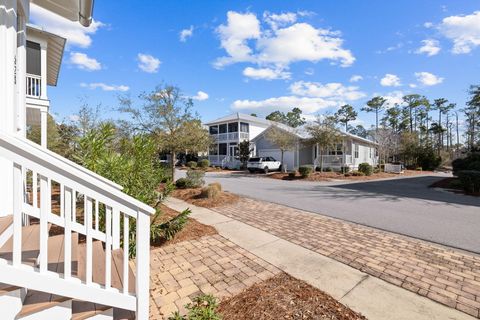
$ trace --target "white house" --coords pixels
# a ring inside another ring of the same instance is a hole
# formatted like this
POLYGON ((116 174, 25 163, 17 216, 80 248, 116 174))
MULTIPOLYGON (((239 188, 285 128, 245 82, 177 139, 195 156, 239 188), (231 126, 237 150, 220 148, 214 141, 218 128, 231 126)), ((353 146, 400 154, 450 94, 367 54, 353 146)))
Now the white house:
POLYGON ((377 144, 370 140, 347 133, 343 133, 343 142, 334 150, 328 150, 321 155, 320 148, 316 145, 312 145, 308 142, 309 138, 305 131, 301 129, 297 130, 280 123, 245 114, 237 113, 208 122, 204 124, 208 129, 215 142, 209 150, 208 158, 212 165, 238 169, 240 165, 238 158, 238 144, 243 141, 250 141, 253 156, 270 156, 281 161, 281 150, 269 140, 267 133, 270 128, 274 126, 296 136, 298 140, 297 146, 292 150, 284 152, 284 164, 289 169, 296 169, 303 165, 311 165, 319 168, 323 162, 323 167, 338 170, 342 167, 347 166, 352 169, 356 169, 360 163, 366 162, 376 166, 378 159, 376 152, 377 144))
MULTIPOLYGON (((275 122, 249 115, 240 113, 235 113, 203 124, 208 128, 210 135, 214 138, 215 142, 211 147, 208 153, 208 158, 212 166, 219 166, 233 168, 238 168, 240 164, 238 157, 238 144, 243 141, 251 141, 256 137, 263 132, 275 122)), ((252 143, 251 147, 254 151, 256 146, 252 143)), ((282 123, 276 125, 284 126, 282 123)), ((251 152, 253 156, 255 151, 251 152)))
POLYGON ((92 20, 93 0, 0 0, 0 301, 1 319, 149 319, 149 255, 150 216, 155 210, 123 193, 122 187, 46 149, 46 126, 49 103, 46 85, 56 85, 66 39, 45 31, 40 27, 28 25, 30 2, 84 26, 89 26, 92 20), (25 139, 27 126, 41 123, 41 146, 25 139), (130 266, 128 258, 131 254, 129 227, 135 223, 135 272, 130 266), (58 201, 58 209, 52 207, 53 200, 58 201))
MULTIPOLYGON (((335 149, 322 151, 318 145, 309 143, 309 136, 303 129, 295 130, 289 127, 286 131, 284 127, 282 129, 298 138, 298 142, 293 150, 284 151, 284 164, 289 169, 296 169, 303 165, 311 165, 315 167, 331 168, 333 170, 339 170, 343 167, 347 167, 350 169, 357 169, 360 163, 368 163, 373 166, 377 165, 378 161, 377 148, 377 143, 367 139, 347 133, 341 132, 342 137, 342 142, 338 144, 335 149)), ((271 156, 278 160, 281 160, 281 152, 279 148, 268 139, 268 132, 269 128, 253 139, 252 142, 255 146, 256 156, 271 156)))

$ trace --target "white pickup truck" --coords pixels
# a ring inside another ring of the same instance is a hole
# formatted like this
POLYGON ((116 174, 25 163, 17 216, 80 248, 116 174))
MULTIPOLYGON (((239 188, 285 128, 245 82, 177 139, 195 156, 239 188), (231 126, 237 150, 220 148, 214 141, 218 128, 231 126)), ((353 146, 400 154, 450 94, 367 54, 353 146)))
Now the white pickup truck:
POLYGON ((248 160, 247 165, 247 169, 252 173, 256 171, 261 171, 265 173, 268 173, 269 171, 276 170, 280 170, 281 168, 281 163, 280 161, 276 161, 273 157, 253 157, 248 160))

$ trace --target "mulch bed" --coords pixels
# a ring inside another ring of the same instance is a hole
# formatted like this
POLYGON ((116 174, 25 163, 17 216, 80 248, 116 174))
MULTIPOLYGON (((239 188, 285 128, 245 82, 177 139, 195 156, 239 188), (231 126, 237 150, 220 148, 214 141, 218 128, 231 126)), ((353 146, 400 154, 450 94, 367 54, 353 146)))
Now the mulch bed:
MULTIPOLYGON (((437 181, 430 185, 430 187, 435 188, 440 188, 447 189, 455 193, 462 194, 466 194, 463 189, 460 185, 456 183, 459 179, 454 177, 449 177, 437 181)), ((479 197, 480 193, 474 193, 472 194, 467 194, 468 195, 479 197)))
POLYGON ((278 275, 260 283, 254 285, 235 296, 220 303, 218 311, 223 317, 223 319, 238 320, 307 319, 327 319, 342 320, 365 319, 366 318, 343 305, 327 294, 315 288, 300 280, 296 279, 284 273, 278 275))
POLYGON ((201 188, 193 188, 191 189, 177 189, 172 192, 172 196, 197 206, 209 208, 220 207, 229 204, 233 204, 239 200, 239 196, 225 191, 221 192, 218 197, 214 198, 204 198, 200 197, 201 192, 201 188))
POLYGON ((367 181, 388 178, 393 178, 401 176, 417 176, 415 175, 434 173, 430 171, 425 171, 405 170, 403 174, 385 173, 386 172, 375 173, 370 176, 345 176, 338 172, 316 172, 312 173, 308 178, 302 178, 298 173, 295 178, 288 177, 288 173, 283 173, 279 172, 268 175, 269 178, 284 180, 294 180, 317 181, 329 181, 336 180, 359 181, 367 181))
MULTIPOLYGON (((213 227, 208 225, 203 224, 192 218, 188 218, 187 222, 182 230, 176 234, 174 238, 168 241, 163 241, 156 243, 152 244, 152 246, 157 247, 178 243, 183 241, 192 240, 198 239, 204 236, 213 235, 218 234, 217 230, 213 227)), ((160 206, 162 213, 161 217, 158 217, 156 222, 160 223, 165 222, 170 219, 178 215, 180 213, 162 204, 160 206)))

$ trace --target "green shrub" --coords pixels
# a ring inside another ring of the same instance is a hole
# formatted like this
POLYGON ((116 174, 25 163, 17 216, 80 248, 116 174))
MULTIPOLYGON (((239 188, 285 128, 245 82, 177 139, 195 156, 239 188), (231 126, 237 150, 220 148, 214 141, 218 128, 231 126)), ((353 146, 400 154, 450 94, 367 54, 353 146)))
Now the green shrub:
POLYGON ((294 178, 296 177, 297 172, 295 171, 292 171, 288 172, 288 177, 293 179, 294 178))
POLYGON ((193 299, 193 303, 190 303, 185 306, 188 312, 185 316, 180 315, 178 311, 168 318, 168 320, 221 320, 221 316, 217 313, 218 303, 216 298, 211 295, 201 295, 193 299))
POLYGON ((210 161, 207 159, 203 159, 199 161, 198 160, 197 166, 198 164, 198 167, 202 168, 206 168, 210 166, 210 161))
POLYGON ((370 164, 366 163, 360 163, 358 167, 358 171, 364 173, 364 175, 369 176, 373 174, 373 168, 370 164))
POLYGON ((423 168, 422 167, 418 167, 414 170, 419 171, 423 171, 423 168))
MULTIPOLYGON (((180 213, 176 216, 163 223, 159 224, 155 223, 155 218, 150 225, 151 240, 153 243, 157 243, 163 240, 171 240, 177 233, 183 229, 185 225, 188 221, 188 217, 191 212, 189 208, 180 213)), ((158 212, 155 217, 156 218, 161 214, 158 212)))
POLYGON ((350 172, 350 167, 348 166, 342 166, 341 169, 341 173, 345 174, 350 172))
POLYGON ((298 170, 302 178, 307 178, 312 173, 313 169, 311 166, 300 166, 298 170))
POLYGON ((219 190, 220 191, 222 191, 222 187, 220 183, 218 182, 212 182, 214 183, 210 183, 209 186, 213 187, 219 190))
POLYGON ((365 176, 365 173, 360 171, 352 171, 351 174, 353 176, 365 176))
POLYGON ((189 188, 197 188, 202 186, 205 184, 204 177, 206 172, 193 170, 188 170, 186 174, 187 186, 189 188))
POLYGON ((473 153, 467 156, 466 158, 462 159, 457 159, 452 162, 453 172, 456 175, 457 172, 463 170, 471 170, 480 171, 480 153, 476 152, 478 153, 473 153))
POLYGON ((322 171, 322 167, 320 166, 316 166, 315 169, 316 172, 321 172, 322 171))
POLYGON ((193 161, 188 161, 186 164, 187 167, 191 169, 195 169, 197 166, 197 162, 193 161))
POLYGON ((188 185, 188 180, 185 178, 180 178, 176 180, 175 184, 176 188, 180 189, 184 189, 189 188, 188 185))
POLYGON ((464 190, 467 194, 471 194, 480 192, 480 171, 472 170, 461 170, 457 172, 457 175, 461 182, 464 190))
POLYGON ((326 167, 325 170, 325 172, 333 172, 333 168, 329 167, 326 167))
POLYGON ((381 169, 378 167, 377 167, 373 169, 373 173, 375 173, 376 174, 381 172, 381 169))
POLYGON ((433 148, 426 147, 421 150, 418 155, 417 160, 417 164, 414 169, 414 171, 417 167, 421 167, 425 170, 427 170, 431 171, 436 169, 441 164, 442 160, 442 159, 433 148))

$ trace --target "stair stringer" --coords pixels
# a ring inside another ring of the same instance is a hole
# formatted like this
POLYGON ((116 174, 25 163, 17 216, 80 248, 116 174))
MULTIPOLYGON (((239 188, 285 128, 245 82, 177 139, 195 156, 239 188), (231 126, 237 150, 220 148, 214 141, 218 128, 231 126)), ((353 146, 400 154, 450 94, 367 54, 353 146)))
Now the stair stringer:
POLYGON ((23 304, 26 294, 26 289, 22 288, 18 288, 0 295, 0 305, 1 315, 2 319, 15 319, 16 315, 22 310, 23 304))

